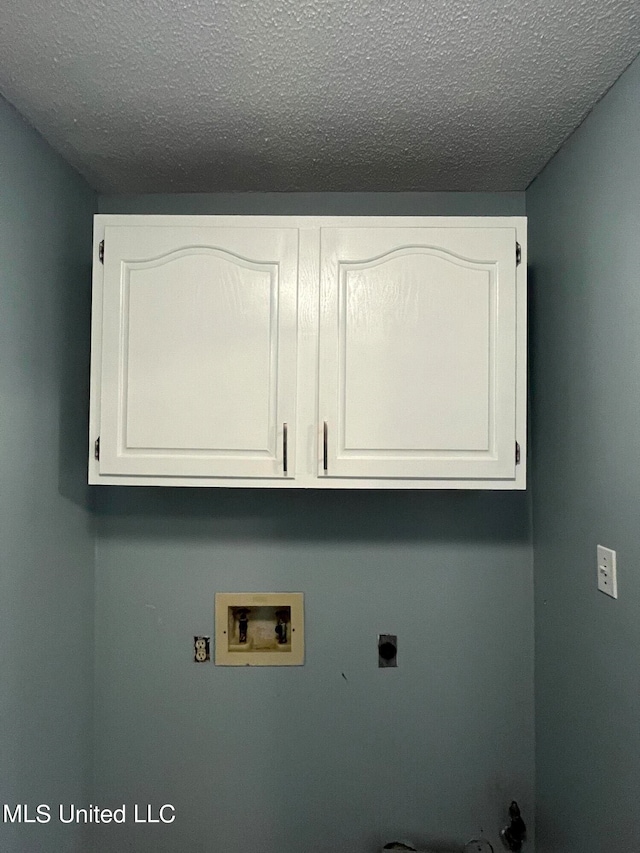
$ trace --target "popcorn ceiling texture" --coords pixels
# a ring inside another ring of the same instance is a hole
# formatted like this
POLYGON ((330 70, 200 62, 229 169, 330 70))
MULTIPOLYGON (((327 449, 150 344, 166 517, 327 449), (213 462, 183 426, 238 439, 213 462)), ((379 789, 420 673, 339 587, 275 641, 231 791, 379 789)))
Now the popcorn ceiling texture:
POLYGON ((523 190, 640 50, 640 6, 637 0, 296 0, 3 0, 0 10, 0 92, 100 191, 114 193, 170 192, 273 191, 523 190))

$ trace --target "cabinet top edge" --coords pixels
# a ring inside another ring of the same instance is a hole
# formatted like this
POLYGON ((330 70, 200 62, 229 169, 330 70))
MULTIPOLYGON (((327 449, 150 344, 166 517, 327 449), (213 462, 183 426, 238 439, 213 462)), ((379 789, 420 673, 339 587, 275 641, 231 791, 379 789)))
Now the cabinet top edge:
POLYGON ((249 227, 259 226, 308 228, 361 226, 412 227, 437 226, 458 227, 485 227, 526 229, 528 216, 438 216, 392 215, 324 216, 302 215, 240 215, 236 214, 206 215, 128 214, 94 214, 94 228, 113 226, 142 226, 147 225, 173 227, 180 225, 193 227, 210 225, 231 226, 245 225, 249 227))

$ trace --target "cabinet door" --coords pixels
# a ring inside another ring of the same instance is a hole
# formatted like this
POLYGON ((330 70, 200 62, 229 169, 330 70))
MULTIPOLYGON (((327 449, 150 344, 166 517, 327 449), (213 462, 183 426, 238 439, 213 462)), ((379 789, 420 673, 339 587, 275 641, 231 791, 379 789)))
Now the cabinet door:
POLYGON ((511 478, 515 477, 516 283, 516 237, 514 228, 383 227, 371 228, 321 229, 321 263, 319 417, 325 432, 319 477, 472 479, 511 478))
POLYGON ((298 246, 297 229, 230 227, 107 227, 105 232, 100 413, 100 474, 195 477, 284 477, 285 473, 285 442, 288 437, 287 474, 293 473, 296 366, 296 326, 298 246))

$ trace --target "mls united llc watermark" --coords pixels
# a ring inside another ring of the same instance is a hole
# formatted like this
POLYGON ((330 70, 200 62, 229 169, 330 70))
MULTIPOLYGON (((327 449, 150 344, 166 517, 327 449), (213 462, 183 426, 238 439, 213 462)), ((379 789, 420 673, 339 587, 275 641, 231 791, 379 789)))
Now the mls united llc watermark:
POLYGON ((25 804, 3 804, 2 823, 33 824, 47 824, 53 820, 63 824, 106 824, 110 823, 123 824, 129 821, 138 824, 172 824, 176 817, 175 807, 169 803, 159 806, 133 804, 129 807, 125 804, 117 808, 111 809, 93 805, 86 807, 79 807, 73 804, 61 804, 54 806, 46 804, 31 805, 25 804))

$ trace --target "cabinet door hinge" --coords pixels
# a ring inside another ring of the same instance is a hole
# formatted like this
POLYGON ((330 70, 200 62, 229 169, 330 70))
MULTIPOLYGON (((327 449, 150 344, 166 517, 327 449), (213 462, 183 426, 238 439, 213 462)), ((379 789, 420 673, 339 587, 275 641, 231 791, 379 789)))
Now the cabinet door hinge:
POLYGON ((100 437, 98 437, 94 443, 94 458, 97 460, 101 459, 100 458, 100 437))
POLYGON ((99 244, 99 258, 100 262, 104 264, 104 240, 101 240, 99 244))
POLYGON ((520 265, 521 263, 522 257, 521 246, 519 242, 516 242, 516 266, 520 265))
POLYGON ((518 465, 520 464, 521 456, 520 446, 518 442, 516 442, 515 447, 515 464, 518 465))

